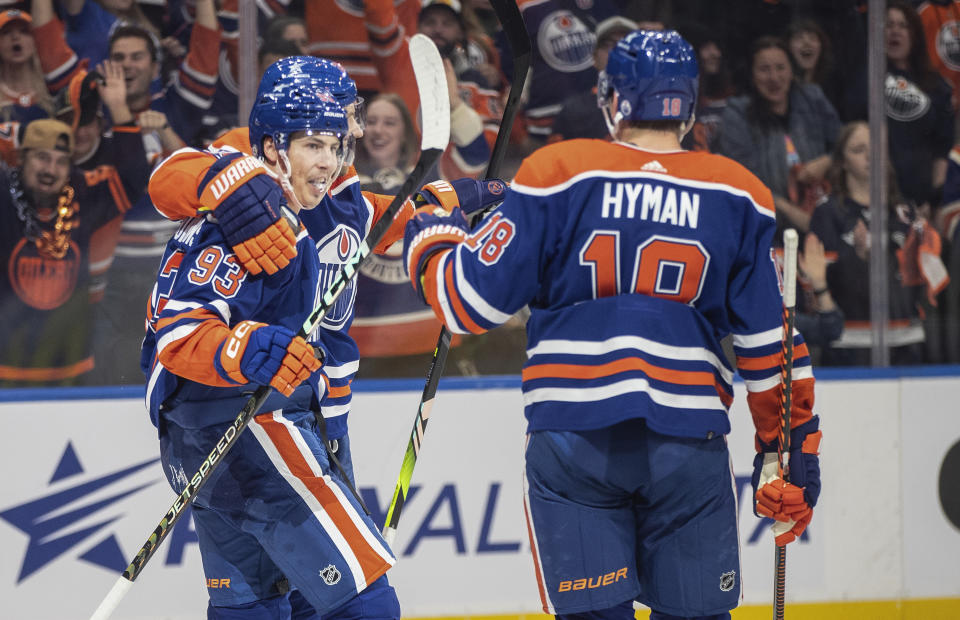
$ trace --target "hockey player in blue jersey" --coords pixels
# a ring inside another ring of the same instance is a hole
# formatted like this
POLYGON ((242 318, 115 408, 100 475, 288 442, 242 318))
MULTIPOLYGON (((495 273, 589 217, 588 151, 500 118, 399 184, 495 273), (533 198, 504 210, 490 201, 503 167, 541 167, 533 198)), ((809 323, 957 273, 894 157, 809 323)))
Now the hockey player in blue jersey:
POLYGON ((758 512, 775 518, 776 542, 784 545, 804 532, 819 494, 819 418, 813 414, 813 376, 805 343, 795 332, 790 484, 779 478, 776 464, 783 305, 771 249, 775 225, 772 193, 746 169, 725 157, 681 150, 680 139, 692 125, 698 73, 693 48, 675 32, 634 31, 613 48, 597 89, 615 141, 574 140, 543 147, 524 161, 501 207, 470 231, 461 214, 437 215, 423 207, 407 224, 404 251, 413 286, 454 333, 482 333, 529 305, 527 358, 521 379, 528 427, 524 477, 526 516, 543 610, 564 618, 633 618, 632 600, 651 607, 651 619, 729 618, 740 592, 736 497, 726 440, 733 373, 719 341, 730 334, 756 430, 755 486, 758 512))
POLYGON ((348 131, 347 115, 329 92, 299 84, 280 84, 269 93, 259 93, 251 114, 250 135, 259 159, 231 149, 200 151, 186 148, 173 156, 153 174, 149 188, 154 199, 186 201, 202 212, 215 205, 241 219, 252 198, 296 221, 297 251, 288 266, 274 274, 253 275, 244 270, 212 217, 187 219, 166 249, 150 305, 143 359, 148 378, 147 400, 153 422, 158 426, 164 470, 174 490, 182 490, 188 472, 195 471, 258 384, 269 384, 276 390, 192 505, 210 597, 208 619, 291 619, 290 589, 294 588, 313 608, 299 610, 296 618, 400 618, 399 604, 384 575, 395 560, 369 517, 365 515, 342 473, 331 467, 312 408, 329 397, 329 381, 311 345, 319 343, 317 331, 305 341, 294 334, 325 287, 325 265, 300 220, 324 199, 342 164, 343 143, 348 131))

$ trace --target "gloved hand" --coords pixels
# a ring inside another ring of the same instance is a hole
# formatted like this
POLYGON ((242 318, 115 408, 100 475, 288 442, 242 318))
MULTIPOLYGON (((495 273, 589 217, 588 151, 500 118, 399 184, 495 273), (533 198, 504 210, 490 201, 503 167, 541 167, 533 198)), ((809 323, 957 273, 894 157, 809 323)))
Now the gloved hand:
POLYGON ((418 209, 406 225, 404 240, 404 269, 408 271, 413 286, 419 297, 425 302, 421 274, 428 259, 441 250, 455 246, 469 235, 469 226, 460 207, 455 207, 449 215, 440 207, 429 205, 418 209))
POLYGON ((213 211, 221 230, 243 267, 254 276, 264 271, 268 274, 273 274, 286 266, 296 255, 296 232, 282 215, 280 208, 282 193, 281 187, 266 174, 256 174, 234 188, 232 192, 221 200, 213 211))
POLYGON ((819 444, 823 434, 818 430, 820 417, 814 416, 811 420, 791 430, 790 443, 789 482, 784 481, 779 475, 777 457, 778 439, 769 443, 756 439, 757 454, 754 460, 754 470, 752 478, 755 502, 754 511, 757 516, 767 516, 776 520, 773 528, 778 546, 786 545, 801 534, 812 519, 813 509, 817 502, 820 490, 819 444))
POLYGON ((439 206, 449 213, 456 207, 460 207, 465 214, 470 214, 496 204, 502 201, 507 186, 505 182, 496 178, 481 180, 469 178, 463 178, 450 181, 440 180, 425 184, 414 197, 414 206, 420 207, 426 204, 431 204, 439 206))
POLYGON ((314 347, 285 327, 249 321, 243 321, 234 327, 229 338, 221 345, 217 357, 224 374, 236 383, 254 383, 271 386, 285 396, 290 396, 296 387, 322 366, 323 360, 317 358, 314 347))

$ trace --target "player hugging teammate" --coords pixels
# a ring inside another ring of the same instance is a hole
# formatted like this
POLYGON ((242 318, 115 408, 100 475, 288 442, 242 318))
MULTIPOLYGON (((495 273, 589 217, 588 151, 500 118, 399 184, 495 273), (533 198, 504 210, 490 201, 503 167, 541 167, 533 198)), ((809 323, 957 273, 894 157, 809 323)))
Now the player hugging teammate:
MULTIPOLYGON (((384 574, 396 560, 352 490, 351 472, 330 466, 336 452, 349 468, 345 420, 329 424, 329 444, 321 437, 318 413, 337 399, 349 401, 349 391, 337 385, 351 374, 342 362, 345 339, 337 340, 324 323, 305 339, 294 335, 321 295, 323 261, 314 244, 332 234, 358 242, 376 214, 364 203, 341 201, 334 211, 329 193, 339 177, 351 139, 351 120, 336 96, 316 80, 282 76, 259 90, 249 120, 251 155, 235 148, 183 149, 164 162, 150 180, 150 195, 162 212, 191 216, 168 244, 151 299, 142 363, 148 378, 147 404, 160 436, 162 463, 171 486, 179 492, 258 385, 270 385, 276 390, 193 501, 193 512, 209 593, 208 618, 238 620, 337 617, 400 618, 399 603, 384 574)), ((350 319, 346 308, 336 320, 350 319)))

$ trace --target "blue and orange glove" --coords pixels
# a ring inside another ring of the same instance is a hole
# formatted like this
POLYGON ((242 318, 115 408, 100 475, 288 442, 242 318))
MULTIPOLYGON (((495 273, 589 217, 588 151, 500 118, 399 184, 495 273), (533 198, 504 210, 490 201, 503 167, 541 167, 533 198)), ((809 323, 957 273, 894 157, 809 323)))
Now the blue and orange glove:
POLYGON ((285 396, 290 396, 297 386, 321 368, 324 356, 322 350, 315 348, 285 327, 244 320, 233 328, 230 335, 220 347, 217 358, 218 372, 238 384, 252 383, 269 385, 285 396))
POLYGON ((463 178, 450 181, 440 180, 425 184, 414 197, 414 206, 420 207, 426 204, 431 204, 442 207, 447 213, 452 212, 455 207, 459 207, 465 214, 469 215, 495 205, 503 201, 507 185, 504 181, 495 178, 480 180, 469 178, 463 178))
POLYGON ((212 211, 226 240, 245 269, 253 275, 263 272, 273 274, 287 266, 296 255, 296 232, 281 212, 282 189, 268 174, 255 174, 229 190, 230 194, 224 197, 212 211))
POLYGON ((799 537, 810 522, 820 493, 819 446, 822 434, 819 430, 819 416, 814 416, 811 420, 791 430, 789 468, 789 482, 784 481, 780 476, 777 459, 778 440, 768 443, 756 438, 757 455, 754 460, 754 469, 752 480, 755 502, 754 511, 757 516, 772 517, 775 521, 773 528, 778 547, 785 545, 799 537))
POLYGON ((450 214, 441 207, 429 205, 418 208, 414 215, 406 224, 404 240, 404 268, 408 273, 417 295, 426 303, 423 287, 422 276, 426 263, 432 256, 445 249, 454 247, 468 237, 469 226, 460 207, 455 207, 450 214))

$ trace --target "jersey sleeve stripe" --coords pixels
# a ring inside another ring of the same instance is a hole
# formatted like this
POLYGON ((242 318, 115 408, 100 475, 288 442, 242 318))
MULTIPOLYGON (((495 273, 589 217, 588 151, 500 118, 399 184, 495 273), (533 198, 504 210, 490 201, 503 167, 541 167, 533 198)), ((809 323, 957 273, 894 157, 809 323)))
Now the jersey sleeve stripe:
POLYGON ((783 335, 783 326, 780 325, 767 331, 751 334, 733 334, 733 343, 735 347, 746 349, 759 347, 773 343, 781 343, 783 335))
POLYGON ((738 357, 737 362, 738 369, 743 370, 762 370, 779 367, 783 361, 783 356, 781 352, 760 357, 738 357))
POLYGON ((512 316, 495 308, 476 292, 467 279, 464 274, 461 260, 459 260, 460 253, 464 251, 464 244, 459 244, 456 250, 457 254, 455 263, 456 271, 456 286, 463 298, 472 309, 486 321, 489 322, 488 329, 494 326, 502 324, 512 316))
POLYGON ((175 342, 188 337, 198 328, 203 324, 200 322, 194 322, 167 330, 166 329, 164 334, 158 338, 158 346, 157 344, 158 355, 163 355, 165 348, 175 342))
POLYGON ((470 316, 465 308, 456 288, 453 275, 454 267, 451 261, 447 261, 444 270, 444 280, 453 312, 458 317, 459 321, 470 333, 477 334, 482 333, 486 330, 477 324, 470 316))
POLYGON ((169 303, 156 324, 158 332, 162 332, 174 324, 186 320, 193 319, 193 322, 201 322, 210 319, 214 319, 219 320, 219 316, 215 313, 211 312, 208 308, 202 307, 190 310, 170 316, 169 313, 169 303))
POLYGON ((359 361, 354 361, 337 366, 329 366, 325 365, 323 368, 325 374, 331 379, 337 379, 347 377, 356 373, 359 367, 359 361))
POLYGON ((349 384, 344 386, 333 386, 331 385, 328 393, 330 398, 341 398, 346 397, 351 395, 351 389, 349 384))
POLYGON ((462 334, 469 333, 461 325, 450 304, 446 291, 444 274, 453 251, 448 250, 441 253, 438 259, 432 260, 428 263, 428 270, 427 277, 432 277, 435 288, 437 300, 437 304, 440 308, 442 316, 438 317, 445 323, 452 332, 462 334))

